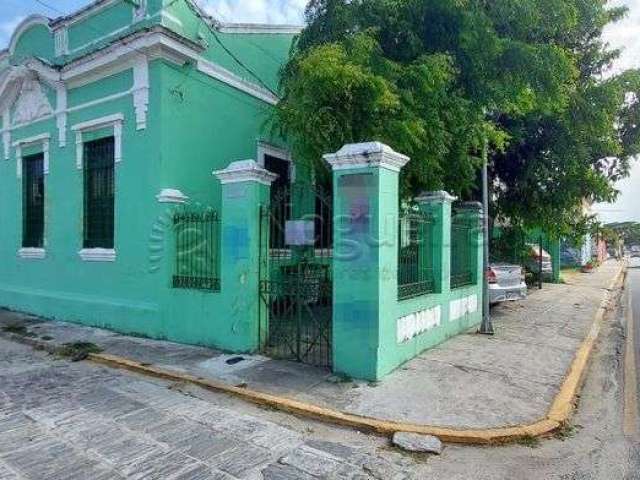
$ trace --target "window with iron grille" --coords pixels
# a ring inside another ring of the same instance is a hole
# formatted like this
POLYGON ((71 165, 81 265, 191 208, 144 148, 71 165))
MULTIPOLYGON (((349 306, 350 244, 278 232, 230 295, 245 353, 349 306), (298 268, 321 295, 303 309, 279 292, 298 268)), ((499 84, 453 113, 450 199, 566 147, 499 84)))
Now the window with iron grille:
POLYGON ((97 248, 114 249, 114 166, 115 162, 114 147, 114 137, 110 137, 84 143, 84 231, 83 248, 97 248))
POLYGON ((219 271, 220 255, 220 222, 217 213, 213 210, 208 209, 203 211, 184 211, 176 213, 173 219, 175 235, 175 268, 172 281, 173 288, 198 290, 214 292, 220 290, 220 276, 219 271))
POLYGON ((435 292, 433 236, 433 218, 425 213, 416 211, 409 211, 402 214, 399 221, 398 275, 398 299, 401 300, 435 292))
POLYGON ((23 235, 22 246, 26 248, 43 248, 44 244, 44 204, 45 200, 44 179, 44 155, 41 153, 35 155, 27 156, 22 159, 23 165, 23 235))

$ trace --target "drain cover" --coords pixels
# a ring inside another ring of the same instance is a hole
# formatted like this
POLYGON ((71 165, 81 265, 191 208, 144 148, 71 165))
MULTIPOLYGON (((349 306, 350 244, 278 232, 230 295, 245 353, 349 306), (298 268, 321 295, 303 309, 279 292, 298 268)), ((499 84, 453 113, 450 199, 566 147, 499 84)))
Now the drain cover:
POLYGON ((234 365, 242 361, 244 361, 244 358, 240 356, 236 356, 238 357, 233 357, 226 360, 226 363, 229 365, 234 365))

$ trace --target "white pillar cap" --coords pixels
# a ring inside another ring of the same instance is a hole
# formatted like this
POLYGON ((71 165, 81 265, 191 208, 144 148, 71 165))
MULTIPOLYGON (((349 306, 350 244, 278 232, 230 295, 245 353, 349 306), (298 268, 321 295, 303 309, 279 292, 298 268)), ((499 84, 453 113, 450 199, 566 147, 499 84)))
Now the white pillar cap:
POLYGON ((279 176, 267 170, 258 165, 255 160, 244 160, 231 163, 226 169, 212 172, 220 181, 222 185, 226 184, 248 182, 257 182, 264 185, 270 186, 273 181, 279 176))
POLYGON ((398 172, 410 161, 409 157, 394 151, 391 147, 379 142, 365 142, 367 143, 348 144, 344 145, 340 150, 334 153, 324 155, 323 159, 330 164, 333 170, 337 170, 354 169, 376 167, 393 171, 398 172))
POLYGON ((439 191, 424 192, 417 197, 416 196, 415 201, 419 203, 451 203, 457 200, 457 197, 451 195, 447 192, 443 190, 439 191))

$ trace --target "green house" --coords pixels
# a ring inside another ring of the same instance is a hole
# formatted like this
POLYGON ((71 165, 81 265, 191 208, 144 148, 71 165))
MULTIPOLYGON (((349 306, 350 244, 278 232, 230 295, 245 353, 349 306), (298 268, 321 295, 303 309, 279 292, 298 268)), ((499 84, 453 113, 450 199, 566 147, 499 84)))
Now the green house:
MULTIPOLYGON (((377 379, 430 346, 477 323, 481 301, 480 238, 474 229, 461 229, 465 255, 453 255, 457 278, 451 281, 451 198, 433 195, 416 208, 429 217, 433 228, 413 230, 400 218, 397 185, 399 171, 408 159, 377 143, 353 146, 326 158, 333 168, 333 182, 319 183, 312 172, 295 163, 285 143, 270 136, 267 125, 277 101, 277 79, 299 27, 275 25, 224 24, 208 16, 191 0, 98 0, 69 16, 53 19, 31 15, 16 28, 7 50, 0 52, 0 306, 50 318, 113 329, 120 332, 220 348, 232 352, 259 352, 328 367, 355 376, 377 379), (369 242, 366 253, 354 260, 341 255, 348 242, 369 242)), ((476 216, 462 211, 459 218, 473 226, 476 216)))

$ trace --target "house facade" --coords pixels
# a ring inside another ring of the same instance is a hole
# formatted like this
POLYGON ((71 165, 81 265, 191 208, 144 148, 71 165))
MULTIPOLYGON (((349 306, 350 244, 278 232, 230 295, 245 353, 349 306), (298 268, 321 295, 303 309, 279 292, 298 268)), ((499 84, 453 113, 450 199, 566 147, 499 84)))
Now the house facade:
MULTIPOLYGON (((6 51, 0 53, 0 306, 43 316, 140 335, 243 352, 258 351, 332 367, 339 372, 365 378, 378 378, 418 353, 479 321, 481 266, 479 236, 473 228, 461 229, 465 255, 453 255, 453 264, 464 258, 459 285, 451 283, 451 198, 432 196, 420 205, 437 235, 418 246, 422 234, 409 233, 398 254, 397 175, 407 159, 374 143, 327 157, 333 168, 333 183, 321 188, 310 173, 294 164, 285 144, 269 135, 268 121, 277 102, 277 77, 299 28, 289 26, 225 24, 209 17, 191 0, 97 0, 75 13, 61 18, 29 17, 17 27, 6 51), (358 260, 339 253, 374 228, 380 236, 393 238, 392 246, 376 240, 358 260), (408 261, 401 281, 398 266, 404 257, 408 261), (400 281, 410 293, 395 296, 400 281), (340 228, 347 216, 354 229, 340 228)), ((472 226, 478 214, 461 211, 460 217, 472 226)))

